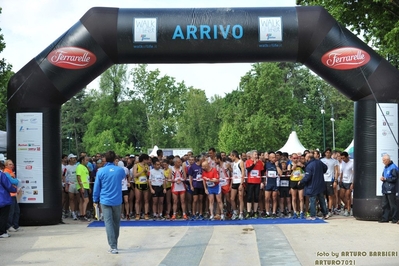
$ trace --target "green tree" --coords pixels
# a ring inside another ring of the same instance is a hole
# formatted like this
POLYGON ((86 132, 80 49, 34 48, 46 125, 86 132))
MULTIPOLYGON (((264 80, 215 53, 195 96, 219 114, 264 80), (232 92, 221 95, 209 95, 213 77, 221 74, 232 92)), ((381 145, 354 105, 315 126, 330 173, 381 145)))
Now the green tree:
POLYGON ((339 1, 331 0, 297 0, 297 5, 319 5, 324 7, 333 17, 346 26, 356 34, 363 37, 366 43, 371 43, 383 57, 387 58, 392 64, 398 67, 399 59, 399 53, 397 47, 399 47, 399 39, 397 38, 399 31, 399 0, 364 0, 360 1, 356 0, 339 1))
MULTIPOLYGON (((6 120, 7 98, 7 89, 8 83, 11 77, 14 73, 12 71, 12 65, 8 64, 4 58, 0 58, 0 130, 6 131, 6 120)), ((4 41, 4 37, 2 33, 1 32, 1 27, 0 30, 0 53, 5 49, 6 45, 4 41)), ((0 13, 1 15, 2 8, 0 8, 0 13)))
POLYGON ((187 88, 184 83, 176 83, 175 79, 166 75, 161 78, 159 69, 152 71, 147 71, 147 65, 138 65, 132 72, 133 89, 131 91, 131 95, 137 99, 142 101, 144 105, 144 110, 147 121, 146 137, 144 146, 151 149, 155 144, 159 147, 180 147, 176 140, 178 120, 179 116, 184 112, 187 88))

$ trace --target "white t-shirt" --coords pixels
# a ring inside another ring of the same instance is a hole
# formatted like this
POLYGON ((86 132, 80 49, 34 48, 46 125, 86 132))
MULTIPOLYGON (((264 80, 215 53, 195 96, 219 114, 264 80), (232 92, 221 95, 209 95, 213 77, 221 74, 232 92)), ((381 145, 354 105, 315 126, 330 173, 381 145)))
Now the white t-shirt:
POLYGON ((353 183, 353 160, 349 160, 346 164, 343 160, 342 162, 342 166, 341 170, 342 174, 342 182, 345 183, 353 183))
POLYGON ((77 165, 76 164, 74 165, 67 165, 66 168, 66 183, 75 184, 75 186, 77 182, 77 178, 76 171, 77 165))
POLYGON ((233 173, 232 180, 233 184, 240 184, 241 182, 242 174, 241 170, 239 166, 240 166, 241 160, 238 161, 233 163, 233 168, 232 166, 233 173))
POLYGON ((164 170, 162 169, 157 169, 159 170, 153 169, 151 169, 149 175, 149 179, 151 183, 152 186, 162 186, 164 182, 165 178, 164 174, 164 170))
POLYGON ((326 158, 322 158, 321 161, 325 164, 327 165, 327 171, 328 172, 324 173, 324 178, 325 182, 333 182, 335 177, 335 167, 338 166, 338 162, 337 160, 332 158, 328 159, 326 158))
POLYGON ((220 186, 224 186, 229 184, 229 172, 227 168, 227 164, 224 162, 221 168, 218 164, 217 168, 219 172, 220 180, 219 178, 220 186))

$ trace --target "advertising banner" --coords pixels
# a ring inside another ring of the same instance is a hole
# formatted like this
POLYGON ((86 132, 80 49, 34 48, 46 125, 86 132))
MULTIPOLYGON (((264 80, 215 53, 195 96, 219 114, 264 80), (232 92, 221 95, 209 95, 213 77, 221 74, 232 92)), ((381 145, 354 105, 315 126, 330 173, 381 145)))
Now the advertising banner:
POLYGON ((396 142, 398 138, 398 104, 394 103, 377 103, 376 112, 376 134, 377 138, 376 157, 377 164, 376 177, 376 196, 382 196, 382 192, 381 189, 382 185, 382 181, 380 181, 384 167, 382 160, 382 156, 386 154, 390 155, 392 161, 397 165, 398 159, 398 150, 396 142))
POLYGON ((43 162, 42 158, 43 148, 43 122, 42 113, 16 113, 16 121, 16 175, 20 182, 21 195, 19 201, 21 203, 43 203, 44 200, 43 195, 43 162))

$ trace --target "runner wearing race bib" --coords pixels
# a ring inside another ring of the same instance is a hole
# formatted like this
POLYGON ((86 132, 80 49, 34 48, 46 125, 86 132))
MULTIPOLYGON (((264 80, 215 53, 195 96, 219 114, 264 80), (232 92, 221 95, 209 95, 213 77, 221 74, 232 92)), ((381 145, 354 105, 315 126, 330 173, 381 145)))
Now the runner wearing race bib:
POLYGON ((148 179, 149 167, 148 165, 150 158, 147 154, 141 154, 139 157, 139 162, 134 166, 133 175, 135 182, 135 207, 136 215, 135 219, 139 221, 141 212, 140 208, 141 202, 141 197, 144 196, 144 208, 145 220, 149 220, 149 200, 148 179))
POLYGON ((269 153, 269 162, 266 163, 265 168, 266 179, 265 194, 265 202, 266 216, 270 216, 270 200, 272 200, 272 217, 276 219, 277 203, 278 193, 278 189, 280 178, 282 171, 276 158, 276 154, 271 150, 269 153))
POLYGON ((239 155, 237 151, 233 150, 230 154, 230 158, 231 158, 233 162, 232 171, 231 194, 231 202, 233 211, 232 220, 238 219, 243 220, 244 202, 244 196, 243 198, 244 190, 243 186, 244 182, 245 170, 244 164, 242 160, 240 160, 239 155), (237 205, 236 198, 238 192, 239 210, 239 217, 237 211, 237 205))
MULTIPOLYGON (((201 163, 205 160, 205 156, 197 156, 195 159, 195 163, 191 165, 191 166, 188 173, 189 175, 189 181, 191 189, 193 192, 192 215, 196 215, 196 219, 204 220, 203 219, 203 200, 205 193, 202 176, 202 172, 201 163)), ((192 219, 195 217, 191 217, 192 219)))
MULTIPOLYGON (((210 216, 210 220, 214 220, 214 201, 216 196, 217 203, 219 207, 219 210, 223 210, 223 204, 221 194, 221 188, 219 182, 219 175, 218 171, 214 168, 210 167, 209 163, 206 161, 202 163, 202 176, 204 184, 205 192, 208 195, 210 216)), ((221 214, 221 220, 225 220, 224 214, 221 214)))
POLYGON ((291 161, 291 165, 288 166, 288 170, 292 171, 291 172, 290 179, 290 184, 292 201, 293 213, 293 218, 296 219, 298 218, 298 214, 303 219, 305 218, 303 213, 304 209, 304 185, 302 184, 298 184, 298 182, 303 178, 305 171, 304 173, 304 168, 305 166, 299 161, 299 157, 298 154, 294 153, 291 157, 292 163, 291 161), (298 210, 297 202, 299 198, 299 208, 300 214, 298 210))
POLYGON ((255 151, 252 153, 252 157, 245 162, 245 166, 248 174, 247 185, 247 213, 246 217, 247 219, 251 217, 258 218, 258 209, 259 197, 261 186, 261 181, 262 181, 261 177, 264 166, 263 162, 258 158, 258 153, 259 152, 255 151), (252 200, 253 202, 253 210, 252 207, 252 200))
MULTIPOLYGON (((220 153, 219 152, 216 156, 217 169, 219 173, 220 180, 220 184, 222 191, 222 202, 224 203, 226 198, 226 202, 227 210, 231 210, 230 193, 231 186, 230 183, 230 173, 228 169, 227 170, 228 164, 228 163, 224 161, 227 159, 223 159, 220 153)), ((223 212, 223 211, 224 210, 220 211, 223 212)))
POLYGON ((172 169, 171 177, 172 181, 172 186, 173 208, 173 214, 171 220, 176 220, 177 206, 179 199, 180 199, 181 206, 183 214, 183 219, 187 220, 188 218, 186 214, 186 210, 185 195, 186 190, 185 186, 186 174, 182 166, 182 162, 180 158, 176 157, 174 160, 174 165, 172 169))
POLYGON ((163 210, 163 206, 164 196, 166 192, 166 183, 165 178, 164 171, 165 170, 161 169, 161 164, 159 160, 155 160, 153 164, 153 168, 154 169, 150 170, 149 176, 149 180, 150 188, 152 196, 153 203, 152 207, 153 211, 153 220, 157 219, 164 220, 163 215, 162 217, 163 210))

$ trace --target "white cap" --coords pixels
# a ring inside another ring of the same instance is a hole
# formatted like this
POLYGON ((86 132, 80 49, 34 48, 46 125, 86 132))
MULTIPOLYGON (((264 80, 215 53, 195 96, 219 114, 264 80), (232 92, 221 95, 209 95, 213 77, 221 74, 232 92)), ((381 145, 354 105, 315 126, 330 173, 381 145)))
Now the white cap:
POLYGON ((124 168, 124 164, 123 161, 119 161, 118 164, 118 166, 124 168))
POLYGON ((68 156, 68 160, 70 160, 72 158, 77 158, 77 156, 73 154, 69 154, 68 156))

